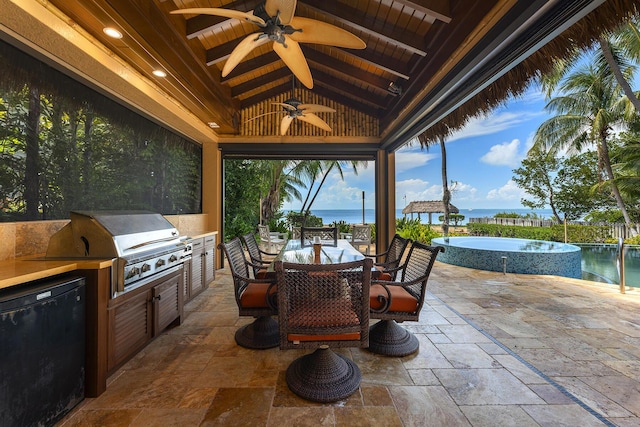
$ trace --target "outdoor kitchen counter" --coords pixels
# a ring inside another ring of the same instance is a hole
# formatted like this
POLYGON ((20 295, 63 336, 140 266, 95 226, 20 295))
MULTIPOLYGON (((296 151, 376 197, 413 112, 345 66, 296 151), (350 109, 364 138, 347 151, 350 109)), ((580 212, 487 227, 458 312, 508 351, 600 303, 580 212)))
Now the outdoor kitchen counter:
POLYGON ((78 270, 96 270, 111 267, 111 260, 45 260, 40 257, 30 257, 11 260, 0 261, 0 290, 6 288, 53 276, 78 270))

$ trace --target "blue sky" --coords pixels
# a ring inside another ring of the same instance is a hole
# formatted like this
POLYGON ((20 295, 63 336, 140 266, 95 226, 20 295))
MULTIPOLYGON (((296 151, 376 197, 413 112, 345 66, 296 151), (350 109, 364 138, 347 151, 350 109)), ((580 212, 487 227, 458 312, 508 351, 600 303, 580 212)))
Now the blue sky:
MULTIPOLYGON (((517 168, 531 145, 532 137, 539 125, 549 117, 544 110, 544 97, 537 87, 531 89, 522 97, 511 100, 503 107, 497 109, 487 116, 469 122, 466 127, 454 135, 446 142, 447 158, 447 169, 449 181, 457 181, 457 185, 453 188, 452 203, 460 209, 510 209, 525 208, 519 203, 524 194, 512 181, 513 169, 517 168)), ((418 200, 437 200, 442 198, 441 158, 439 145, 431 146, 428 151, 423 149, 417 143, 413 146, 406 146, 396 152, 396 208, 403 208, 408 202, 418 200)), ((360 209, 362 205, 362 191, 365 191, 365 208, 374 208, 374 169, 372 164, 367 168, 360 171, 357 176, 346 170, 342 181, 336 172, 329 178, 314 203, 315 209, 360 209)), ((301 201, 284 204, 284 210, 300 209, 301 201)))

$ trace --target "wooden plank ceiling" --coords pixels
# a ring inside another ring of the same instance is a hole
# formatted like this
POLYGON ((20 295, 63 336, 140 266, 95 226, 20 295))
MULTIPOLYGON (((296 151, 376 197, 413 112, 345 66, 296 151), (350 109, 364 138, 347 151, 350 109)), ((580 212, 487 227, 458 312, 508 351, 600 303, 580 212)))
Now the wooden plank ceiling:
MULTIPOLYGON (((508 38, 504 30, 513 31, 550 1, 484 0, 346 0, 328 1, 302 0, 297 2, 295 16, 314 19, 340 27, 356 35, 366 43, 366 48, 360 50, 305 43, 300 44, 313 78, 313 94, 374 118, 379 125, 380 142, 389 134, 405 138, 399 128, 416 119, 415 106, 424 102, 426 88, 431 88, 446 78, 445 72, 460 63, 463 53, 480 44, 483 36, 502 25, 501 37, 508 38)), ((292 92, 292 74, 268 43, 255 48, 224 78, 221 74, 224 64, 235 47, 248 35, 260 31, 257 26, 249 22, 209 15, 178 15, 169 13, 176 9, 200 7, 217 7, 247 12, 262 4, 256 0, 49 0, 52 4, 143 74, 148 76, 206 123, 216 122, 216 131, 221 138, 238 139, 241 127, 239 111, 292 92), (107 37, 102 30, 106 26, 117 27, 125 36, 118 40, 107 37), (164 78, 153 77, 151 70, 162 68, 168 75, 164 78)), ((469 67, 457 76, 469 75, 473 70, 469 67)))

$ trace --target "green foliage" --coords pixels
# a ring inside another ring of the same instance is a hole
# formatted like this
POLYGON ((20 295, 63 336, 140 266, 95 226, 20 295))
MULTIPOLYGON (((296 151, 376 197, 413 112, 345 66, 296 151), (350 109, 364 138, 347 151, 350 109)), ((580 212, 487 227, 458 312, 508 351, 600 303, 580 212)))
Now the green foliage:
POLYGON ((431 240, 437 237, 441 237, 441 234, 431 228, 431 226, 427 224, 422 224, 419 219, 409 220, 403 218, 396 220, 396 230, 399 235, 405 238, 409 238, 413 240, 427 244, 431 244, 431 240))
POLYGON ((304 225, 308 227, 319 227, 323 225, 322 218, 316 216, 311 214, 305 215, 304 213, 289 211, 286 216, 286 222, 289 227, 300 227, 304 225))
POLYGON ((4 85, 0 93, 0 221, 13 221, 59 219, 68 218, 70 210, 124 209, 153 211, 168 215, 201 212, 201 148, 131 112, 118 105, 105 108, 108 101, 86 88, 64 91, 39 91, 38 85, 48 85, 53 77, 49 74, 34 82, 21 84, 9 81, 13 86, 4 85), (37 133, 27 132, 29 115, 37 119, 37 133), (92 100, 101 105, 101 112, 95 111, 92 100))
MULTIPOLYGON (((464 221, 465 217, 464 215, 460 214, 451 213, 449 216, 450 223, 452 222, 454 226, 458 226, 460 224, 464 221)), ((440 215, 438 218, 440 222, 444 222, 444 215, 440 215)))
MULTIPOLYGON (((564 225, 558 224, 548 227, 513 226, 509 225, 491 224, 469 223, 467 227, 467 232, 471 235, 502 237, 531 239, 564 242, 564 225)), ((592 226, 574 225, 572 224, 567 226, 567 230, 568 242, 579 243, 603 243, 610 235, 610 231, 609 227, 603 226, 592 226)))
POLYGON ((351 225, 344 221, 345 220, 341 220, 339 221, 335 221, 334 224, 338 229, 338 233, 349 233, 351 230, 351 225))

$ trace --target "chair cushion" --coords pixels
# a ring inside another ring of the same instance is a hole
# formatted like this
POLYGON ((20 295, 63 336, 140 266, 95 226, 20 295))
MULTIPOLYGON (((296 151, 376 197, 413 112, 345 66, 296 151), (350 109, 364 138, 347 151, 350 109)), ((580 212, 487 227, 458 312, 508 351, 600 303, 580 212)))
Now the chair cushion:
POLYGON ((382 266, 374 266, 374 270, 375 269, 372 273, 372 279, 376 280, 387 281, 393 281, 393 279, 390 273, 384 271, 384 267, 382 266))
MULTIPOLYGON (((249 308, 269 308, 267 301, 267 292, 271 284, 269 283, 261 283, 249 282, 249 283, 240 296, 240 302, 242 307, 249 308)), ((276 292, 276 285, 270 290, 270 295, 274 295, 276 292)))
MULTIPOLYGON (((387 311, 388 312, 404 312, 411 313, 416 311, 418 307, 418 300, 401 286, 392 286, 388 286, 391 294, 391 304, 387 311)), ((380 296, 384 299, 388 298, 387 292, 383 286, 378 284, 373 284, 370 289, 370 307, 379 311, 384 305, 378 298, 380 296)))

